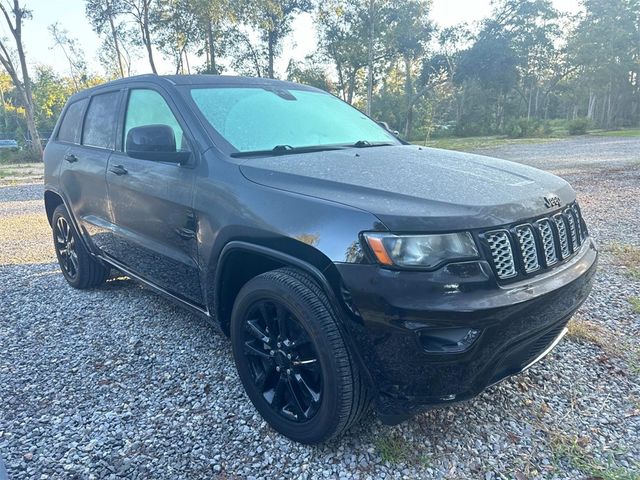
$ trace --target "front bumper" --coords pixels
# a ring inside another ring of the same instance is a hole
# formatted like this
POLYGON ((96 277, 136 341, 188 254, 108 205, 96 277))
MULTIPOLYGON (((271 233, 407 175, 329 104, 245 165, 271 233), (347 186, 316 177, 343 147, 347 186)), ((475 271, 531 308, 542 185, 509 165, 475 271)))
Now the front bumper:
POLYGON ((597 250, 590 239, 583 244, 581 251, 565 264, 531 279, 506 286, 498 285, 488 264, 482 261, 451 264, 433 272, 399 271, 387 270, 375 265, 351 264, 336 264, 348 295, 346 301, 354 312, 347 326, 357 354, 376 393, 376 407, 382 420, 388 423, 396 423, 427 407, 456 402, 476 396, 487 387, 526 368, 560 337, 570 317, 588 296, 592 285, 597 262, 597 250), (475 341, 458 354, 428 351, 422 338, 431 331, 445 328, 468 328, 479 332, 475 341))

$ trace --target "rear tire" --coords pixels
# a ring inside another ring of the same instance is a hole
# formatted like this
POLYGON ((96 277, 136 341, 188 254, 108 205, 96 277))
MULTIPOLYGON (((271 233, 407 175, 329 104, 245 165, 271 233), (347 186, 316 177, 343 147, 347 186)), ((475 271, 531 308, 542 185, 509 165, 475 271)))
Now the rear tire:
POLYGON ((365 382, 344 340, 338 324, 338 318, 321 288, 308 275, 288 267, 260 274, 245 284, 236 298, 231 319, 231 338, 234 357, 240 378, 249 397, 263 418, 277 431, 295 441, 307 444, 319 443, 341 434, 362 416, 369 404, 365 382))
POLYGON ((82 289, 93 288, 105 282, 110 270, 89 254, 77 232, 64 205, 59 205, 54 211, 52 218, 52 229, 55 252, 62 272, 68 283, 74 288, 82 289))

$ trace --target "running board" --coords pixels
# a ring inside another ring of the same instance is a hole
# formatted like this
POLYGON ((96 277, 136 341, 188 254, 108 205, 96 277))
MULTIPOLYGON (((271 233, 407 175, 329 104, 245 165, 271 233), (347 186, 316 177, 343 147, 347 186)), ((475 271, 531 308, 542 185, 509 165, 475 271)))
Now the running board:
POLYGON ((209 311, 178 296, 149 281, 142 277, 132 272, 127 268, 109 257, 99 253, 96 257, 123 273, 148 287, 152 290, 168 298, 176 303, 204 316, 211 320, 211 318, 209 311))

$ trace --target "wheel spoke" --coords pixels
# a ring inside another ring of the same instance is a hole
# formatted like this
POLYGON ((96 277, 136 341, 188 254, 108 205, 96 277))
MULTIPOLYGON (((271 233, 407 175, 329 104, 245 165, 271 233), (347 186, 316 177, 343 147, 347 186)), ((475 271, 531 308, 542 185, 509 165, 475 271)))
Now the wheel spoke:
POLYGON ((290 377, 287 380, 288 389, 290 393, 291 399, 290 405, 295 409, 295 414, 300 415, 307 418, 306 410, 303 406, 303 402, 301 398, 299 398, 299 394, 296 390, 298 385, 296 381, 290 377))
POLYGON ((275 372, 275 367, 271 361, 256 379, 256 385, 261 393, 265 393, 265 388, 271 383, 269 381, 275 372))
POLYGON ((305 396, 308 398, 310 402, 315 403, 319 402, 320 398, 320 392, 315 391, 308 383, 301 374, 295 374, 293 377, 298 386, 305 396))
POLYGON ((247 320, 247 327, 248 325, 247 331, 256 339, 266 344, 270 343, 269 342, 269 337, 266 332, 262 330, 259 324, 257 319, 252 320, 247 320))
POLYGON ((295 343, 295 347, 298 351, 302 347, 311 344, 311 340, 308 335, 304 329, 299 328, 295 335, 293 333, 290 337, 290 340, 295 343))
POLYGON ((286 389, 286 382, 282 376, 280 376, 274 389, 274 393, 271 404, 275 408, 279 411, 281 411, 284 404, 284 393, 286 389))
POLYGON ((245 354, 248 355, 257 357, 271 361, 271 357, 265 350, 257 348, 251 344, 250 340, 249 342, 245 342, 244 349, 245 354))
POLYGON ((65 246, 66 242, 60 230, 56 227, 56 241, 58 245, 59 248, 65 246))
POLYGON ((260 314, 265 322, 266 326, 272 334, 272 335, 276 333, 276 327, 273 316, 268 311, 266 302, 262 302, 259 307, 260 314))
POLYGON ((76 253, 73 250, 69 252, 69 258, 73 267, 73 270, 72 275, 76 275, 75 274, 78 270, 78 258, 76 253))
POLYGON ((287 326, 287 313, 281 305, 276 305, 276 317, 278 328, 279 338, 283 339, 289 338, 288 337, 289 330, 287 326))

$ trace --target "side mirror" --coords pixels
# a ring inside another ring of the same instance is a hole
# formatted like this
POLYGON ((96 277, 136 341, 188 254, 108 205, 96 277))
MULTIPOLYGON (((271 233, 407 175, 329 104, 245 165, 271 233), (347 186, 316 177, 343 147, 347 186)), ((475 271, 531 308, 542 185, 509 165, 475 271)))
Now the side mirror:
POLYGON ((384 121, 382 121, 376 122, 386 130, 393 134, 394 136, 399 137, 400 133, 396 130, 392 130, 388 123, 384 121))
POLYGON ((188 160, 191 152, 177 151, 175 136, 172 128, 167 125, 155 124, 157 125, 148 125, 132 128, 127 134, 125 145, 127 155, 133 158, 182 164, 188 160))

